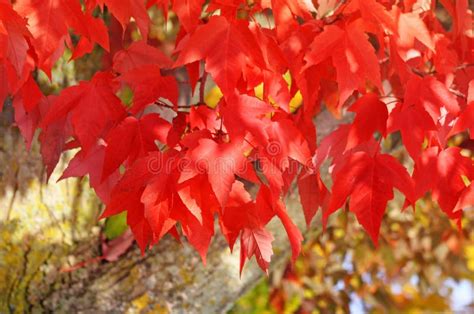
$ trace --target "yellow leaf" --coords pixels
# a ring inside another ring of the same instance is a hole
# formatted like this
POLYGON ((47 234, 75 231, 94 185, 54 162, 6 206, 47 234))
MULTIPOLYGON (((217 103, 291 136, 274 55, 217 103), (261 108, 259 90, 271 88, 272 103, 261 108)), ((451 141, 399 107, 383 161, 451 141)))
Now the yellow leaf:
POLYGON ((218 86, 214 86, 205 96, 205 98, 204 100, 208 107, 215 109, 216 107, 223 95, 219 87, 218 86))

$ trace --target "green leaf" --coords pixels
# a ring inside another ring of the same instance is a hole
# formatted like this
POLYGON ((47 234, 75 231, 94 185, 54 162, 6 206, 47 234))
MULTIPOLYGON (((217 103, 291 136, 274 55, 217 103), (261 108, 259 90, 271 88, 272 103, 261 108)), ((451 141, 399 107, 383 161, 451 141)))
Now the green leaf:
POLYGON ((110 240, 114 239, 120 236, 126 231, 128 227, 126 221, 126 211, 121 213, 110 217, 106 219, 105 225, 104 232, 107 239, 110 240))

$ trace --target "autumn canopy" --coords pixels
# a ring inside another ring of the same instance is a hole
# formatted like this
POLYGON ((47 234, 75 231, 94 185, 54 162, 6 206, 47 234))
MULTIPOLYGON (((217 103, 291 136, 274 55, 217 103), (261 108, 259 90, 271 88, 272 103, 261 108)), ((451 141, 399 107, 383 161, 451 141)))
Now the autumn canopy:
POLYGON ((322 209, 322 224, 326 226, 329 216, 341 208, 346 208, 355 215, 376 245, 387 202, 394 198, 394 188, 402 193, 407 208, 429 193, 447 217, 460 223, 462 210, 474 204, 474 164, 468 153, 452 141, 459 134, 474 136, 474 47, 471 12, 467 0, 422 1, 406 0, 318 0, 147 0, 0 0, 0 107, 13 105, 16 123, 29 147, 37 134, 48 177, 64 152, 74 149, 75 155, 61 178, 88 176, 90 184, 106 206, 102 218, 126 211, 128 224, 143 252, 166 235, 184 236, 205 260, 207 249, 215 233, 215 219, 231 248, 240 239, 241 267, 253 255, 262 269, 267 270, 271 258, 273 235, 264 227, 276 215, 288 234, 294 259, 299 254, 303 237, 287 213, 284 198, 297 187, 308 226, 318 210, 322 209), (61 90, 59 94, 47 93, 38 81, 39 74, 52 78, 52 69, 65 52, 73 60, 82 58, 94 50, 103 51, 102 65, 92 78, 61 90), (341 125, 317 145, 315 118, 323 111, 329 111, 336 118, 349 115, 352 122, 341 125), (153 34, 152 29, 167 26, 152 23, 151 12, 162 14, 163 20, 178 20, 180 28, 168 50, 153 34), (389 141, 402 143, 409 157, 403 162, 387 149, 389 141), (217 103, 207 101, 204 93, 215 85, 219 99, 217 103), (441 8, 450 16, 449 24, 440 19, 435 12, 441 8), (329 178, 320 177, 323 165, 331 164, 329 178), (190 89, 195 97, 182 97, 186 88, 190 89), (122 96, 127 89, 134 96, 128 101, 122 96))

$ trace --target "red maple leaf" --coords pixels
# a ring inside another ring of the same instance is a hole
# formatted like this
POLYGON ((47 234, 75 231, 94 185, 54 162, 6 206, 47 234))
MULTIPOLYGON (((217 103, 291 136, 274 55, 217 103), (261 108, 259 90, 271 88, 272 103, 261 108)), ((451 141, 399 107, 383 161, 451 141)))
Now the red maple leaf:
POLYGON ((395 187, 403 193, 410 202, 414 202, 414 196, 413 183, 405 168, 392 156, 385 154, 380 154, 370 155, 366 152, 362 151, 351 154, 348 158, 345 164, 334 176, 334 184, 332 188, 332 195, 330 204, 324 219, 325 222, 328 216, 343 205, 350 195, 349 210, 355 213, 357 219, 371 237, 375 245, 378 243, 378 238, 381 221, 386 209, 387 202, 393 198, 393 188, 395 187))
POLYGON ((160 67, 157 65, 145 65, 129 70, 117 79, 125 83, 131 87, 134 93, 133 98, 133 104, 131 111, 135 113, 141 112, 146 106, 160 101, 160 98, 168 100, 177 108, 178 102, 178 85, 175 78, 171 76, 162 76, 160 67))
POLYGON ((244 228, 241 235, 241 242, 240 265, 240 272, 241 274, 245 263, 245 260, 250 258, 255 255, 257 262, 261 268, 263 270, 267 271, 271 258, 273 254, 272 245, 274 238, 267 230, 262 227, 250 229, 251 228, 244 228))
POLYGON ((443 211, 452 219, 460 219, 462 212, 456 209, 457 204, 461 201, 461 206, 466 207, 468 199, 464 195, 468 189, 464 180, 466 179, 470 181, 474 180, 474 166, 470 158, 461 155, 461 149, 455 147, 451 147, 441 151, 437 147, 433 147, 423 152, 416 164, 414 171, 413 177, 415 184, 417 197, 423 196, 426 192, 431 191, 434 200, 436 200, 443 211), (460 200, 462 196, 465 200, 460 200))
MULTIPOLYGON (((0 58, 10 63, 14 68, 18 76, 21 76, 26 61, 27 53, 29 46, 28 40, 31 38, 31 34, 27 28, 26 21, 12 8, 11 4, 7 2, 8 3, 0 3, 0 58)), ((3 98, 0 98, 0 100, 3 104, 3 98)))
POLYGON ((206 173, 210 184, 219 203, 223 207, 225 207, 233 184, 236 179, 236 175, 246 172, 246 168, 250 166, 248 161, 244 154, 246 145, 242 141, 234 140, 228 143, 221 143, 209 138, 201 138, 186 154, 190 162, 183 170, 180 179, 180 183, 194 177, 200 173, 206 173))
POLYGON ((166 143, 168 133, 171 127, 170 123, 160 118, 159 114, 147 114, 139 120, 132 116, 126 118, 116 127, 109 132, 106 139, 107 145, 105 152, 105 157, 102 175, 103 179, 107 177, 123 163, 127 161, 131 163, 140 157, 146 156, 148 152, 156 151, 158 148, 155 142, 157 140, 162 143, 166 143))
POLYGON ((375 50, 368 40, 367 35, 361 30, 363 29, 362 20, 357 20, 343 27, 336 25, 330 25, 324 28, 324 31, 316 37, 310 46, 310 51, 306 54, 305 59, 307 63, 306 67, 317 65, 328 58, 332 59, 333 65, 336 69, 338 86, 340 95, 338 108, 341 108, 344 103, 355 90, 365 89, 366 80, 370 81, 381 90, 381 79, 378 59, 375 53, 375 50))
POLYGON ((312 172, 307 170, 303 170, 300 174, 297 181, 300 198, 304 213, 307 226, 309 228, 311 221, 317 212, 318 208, 322 207, 325 211, 327 206, 330 195, 328 190, 325 185, 322 181, 320 177, 319 173, 312 172))
POLYGON ((209 73, 225 95, 233 95, 235 89, 245 67, 250 63, 259 66, 263 67, 263 61, 261 51, 257 48, 258 44, 248 27, 248 23, 242 21, 234 22, 229 22, 223 17, 217 16, 213 16, 207 24, 197 27, 195 31, 181 40, 176 50, 179 54, 174 66, 180 66, 202 60, 206 61, 205 69, 209 73))
POLYGON ((467 104, 463 111, 459 115, 458 119, 453 127, 448 135, 453 135, 461 132, 467 129, 469 130, 470 138, 474 140, 474 80, 469 81, 469 88, 468 93, 467 104))
POLYGON ((145 5, 145 1, 139 0, 88 0, 86 1, 88 9, 92 9, 98 5, 103 11, 104 5, 105 5, 121 24, 124 30, 129 23, 132 16, 137 24, 143 38, 148 37, 148 33, 150 21, 145 5))
POLYGON ((112 83, 113 78, 111 74, 98 72, 90 82, 82 82, 77 86, 70 87, 63 90, 59 96, 55 100, 42 122, 43 126, 65 119, 71 119, 71 124, 73 128, 73 133, 77 138, 85 151, 89 151, 96 143, 99 138, 104 135, 109 128, 117 124, 125 115, 125 110, 121 103, 119 98, 114 94, 112 83))
POLYGON ((78 49, 73 56, 78 57, 92 50, 93 43, 97 43, 107 50, 109 45, 107 31, 103 21, 92 17, 89 12, 84 13, 81 8, 80 3, 74 1, 60 0, 48 0, 44 1, 34 0, 21 0, 16 2, 15 9, 23 16, 28 17, 28 27, 33 37, 32 41, 38 60, 38 66, 49 74, 53 65, 64 51, 64 43, 67 42, 69 47, 73 49, 68 31, 70 27, 78 34, 83 36, 78 45, 78 49))
POLYGON ((135 41, 127 48, 119 51, 114 55, 113 62, 113 69, 119 73, 124 74, 134 69, 147 65, 155 65, 161 68, 170 68, 173 62, 160 50, 148 44, 144 41, 135 41))
POLYGON ((174 0, 172 8, 178 17, 180 22, 183 26, 186 32, 190 32, 194 30, 195 27, 199 24, 199 20, 201 13, 202 7, 206 0, 174 0))
POLYGON ((365 95, 360 98, 350 107, 349 111, 355 112, 356 116, 350 128, 347 140, 346 149, 350 149, 360 144, 368 141, 373 137, 373 133, 376 131, 380 132, 380 135, 384 137, 386 134, 386 127, 388 116, 387 106, 379 100, 378 96, 370 93, 365 95))

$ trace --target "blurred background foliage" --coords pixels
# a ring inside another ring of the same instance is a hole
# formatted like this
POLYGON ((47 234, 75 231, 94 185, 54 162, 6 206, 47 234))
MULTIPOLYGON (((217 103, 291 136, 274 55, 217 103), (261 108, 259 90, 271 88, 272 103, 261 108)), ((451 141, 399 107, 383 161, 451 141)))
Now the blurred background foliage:
MULTIPOLYGON (((465 211, 462 230, 448 220, 435 204, 428 199, 418 202, 414 212, 411 208, 401 211, 394 200, 382 223, 380 246, 375 248, 369 238, 362 230, 352 214, 341 211, 332 218, 326 231, 319 233, 309 233, 302 254, 294 265, 288 264, 283 272, 275 272, 263 280, 237 303, 231 313, 345 313, 349 312, 356 313, 474 313, 474 210, 465 211)), ((320 222, 316 218, 315 225, 320 222)))

